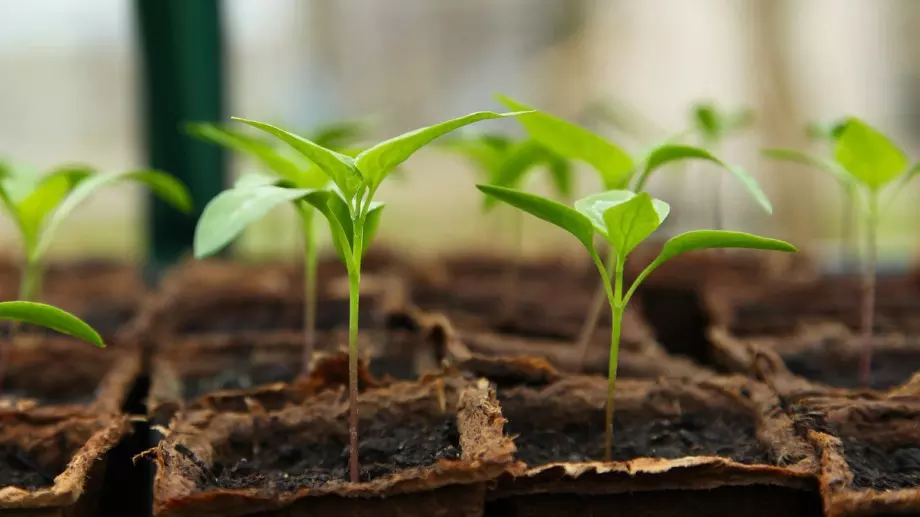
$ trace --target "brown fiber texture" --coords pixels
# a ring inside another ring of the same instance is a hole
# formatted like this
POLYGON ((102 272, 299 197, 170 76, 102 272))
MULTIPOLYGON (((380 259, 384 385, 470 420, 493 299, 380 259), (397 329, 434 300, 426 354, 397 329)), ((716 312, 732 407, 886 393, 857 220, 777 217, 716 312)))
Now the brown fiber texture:
POLYGON ((103 416, 97 417, 65 415, 61 416, 18 414, 0 415, 0 443, 5 447, 14 447, 26 452, 48 471, 57 474, 51 486, 31 490, 15 486, 0 487, 0 510, 17 509, 48 509, 56 507, 67 507, 78 502, 91 483, 101 482, 106 453, 125 435, 129 427, 125 416, 103 416))
MULTIPOLYGON (((209 469, 220 459, 230 437, 251 435, 258 416, 206 411, 191 412, 173 425, 170 434, 157 449, 157 473, 155 481, 155 511, 158 516, 323 515, 481 515, 485 493, 485 483, 498 477, 512 461, 513 443, 501 433, 504 421, 494 395, 485 383, 467 383, 455 377, 434 377, 418 382, 406 382, 368 391, 361 396, 359 410, 363 421, 381 419, 409 422, 442 418, 445 413, 455 415, 461 452, 461 459, 436 461, 433 465, 410 468, 364 482, 354 484, 341 479, 314 487, 283 491, 271 486, 237 489, 208 488, 209 469)), ((299 407, 292 407, 270 414, 268 427, 259 432, 272 433, 274 429, 302 432, 305 440, 321 440, 327 432, 341 433, 346 420, 347 402, 341 390, 323 392, 299 407)))
POLYGON ((910 515, 920 515, 920 466, 916 463, 920 450, 920 398, 915 394, 900 393, 877 399, 852 394, 847 397, 830 395, 805 398, 791 405, 798 424, 819 452, 821 465, 820 476, 821 489, 826 515, 830 517, 856 517, 910 515), (875 454, 863 455, 867 450, 875 454))

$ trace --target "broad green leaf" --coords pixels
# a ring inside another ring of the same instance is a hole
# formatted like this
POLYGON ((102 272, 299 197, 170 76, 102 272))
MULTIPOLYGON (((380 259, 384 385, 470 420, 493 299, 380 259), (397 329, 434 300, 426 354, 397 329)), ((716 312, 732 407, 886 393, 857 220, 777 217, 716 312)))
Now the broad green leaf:
POLYGON ((381 202, 372 202, 367 213, 365 221, 362 243, 362 247, 363 253, 366 253, 379 228, 380 220, 385 205, 381 202))
POLYGON ((878 191, 885 185, 905 172, 909 164, 906 155, 887 137, 859 119, 849 119, 843 132, 838 140, 835 157, 837 162, 841 165, 862 184, 873 191, 878 191))
POLYGON ((654 199, 646 193, 639 193, 628 200, 617 204, 605 210, 602 215, 606 228, 605 235, 613 250, 615 250, 621 260, 625 260, 626 256, 639 244, 651 235, 665 219, 669 213, 671 207, 662 201, 654 199))
POLYGON ((593 242, 594 228, 590 219, 576 210, 560 203, 535 195, 513 189, 489 185, 477 185, 478 189, 484 193, 530 214, 553 224, 567 231, 576 237, 589 251, 594 251, 593 242))
POLYGON ((479 135, 472 137, 462 137, 445 141, 440 147, 464 157, 471 162, 484 181, 492 182, 495 172, 501 164, 511 143, 509 138, 498 135, 479 135))
POLYGON ((644 189, 652 172, 670 163, 678 161, 694 159, 708 161, 717 165, 734 176, 745 188, 755 201, 768 213, 772 213, 772 205, 768 198, 761 188, 756 179, 743 169, 726 163, 705 149, 698 147, 683 145, 665 144, 655 149, 649 154, 642 173, 636 183, 636 190, 640 191, 644 189))
POLYGON ((55 209, 77 184, 92 175, 95 171, 88 167, 70 166, 58 169, 41 178, 33 191, 18 204, 18 210, 22 226, 23 238, 29 248, 35 245, 46 217, 55 209))
POLYGON ((570 199, 574 192, 574 176, 571 165, 566 159, 548 150, 545 150, 549 173, 552 186, 558 196, 563 199, 570 199))
MULTIPOLYGON (((319 189, 300 189, 271 186, 258 186, 254 187, 228 189, 218 195, 207 204, 197 223, 194 240, 194 253, 197 258, 207 257, 216 253, 231 243, 246 227, 260 219, 273 209, 281 205, 298 200, 304 200, 313 193, 326 192, 319 189)), ((321 202, 325 203, 324 196, 321 202)))
POLYGON ((381 142, 364 151, 356 158, 355 163, 371 192, 374 192, 379 185, 392 170, 405 161, 417 151, 434 140, 450 132, 473 123, 481 121, 519 115, 519 113, 476 112, 434 125, 418 129, 381 142))
POLYGON ((804 152, 788 149, 767 149, 763 151, 764 156, 780 160, 783 160, 817 168, 829 174, 844 186, 855 184, 855 179, 841 165, 834 161, 826 158, 809 154, 804 152))
MULTIPOLYGON (((532 170, 547 157, 541 146, 533 140, 525 140, 515 144, 505 151, 499 163, 489 179, 489 184, 505 187, 520 189, 528 172, 532 170)), ((484 206, 488 210, 495 206, 496 199, 487 195, 484 206)))
POLYGON ((345 195, 348 199, 352 199, 358 192, 363 182, 360 174, 355 165, 355 160, 348 156, 326 148, 297 135, 268 124, 256 121, 233 117, 234 120, 244 123, 273 135, 291 146, 323 170, 345 195))
POLYGON ((61 333, 69 335, 103 348, 105 345, 100 335, 89 325, 77 317, 67 312, 49 305, 34 302, 20 301, 0 302, 0 319, 18 321, 48 328, 61 333))
POLYGON ((793 252, 797 251, 796 247, 784 241, 763 237, 741 232, 718 230, 696 230, 677 235, 666 242, 655 263, 662 263, 683 253, 696 250, 716 248, 741 248, 793 252))
MULTIPOLYGON (((531 137, 550 150, 566 158, 583 161, 592 166, 600 175, 605 189, 626 188, 634 167, 631 157, 622 149, 596 134, 569 121, 538 111, 519 116, 519 120, 531 137)), ((520 110, 533 110, 529 106, 504 96, 498 96, 499 100, 511 109, 520 110)))
MULTIPOLYGON (((587 196, 575 202, 575 208, 578 212, 588 217, 591 221, 596 231, 602 235, 609 241, 611 238, 608 232, 608 223, 605 217, 605 213, 612 208, 631 201, 638 195, 628 190, 611 190, 587 196)), ((666 219, 670 211, 669 204, 656 199, 649 198, 652 208, 656 213, 659 225, 666 219)))
POLYGON ((255 158, 280 177, 287 179, 304 188, 312 188, 305 184, 308 179, 305 175, 301 166, 278 151, 269 143, 241 132, 232 130, 208 123, 193 123, 187 125, 187 131, 194 136, 255 158))
POLYGON ((82 181, 67 195, 54 212, 41 234, 35 249, 32 254, 34 258, 41 258, 50 245, 58 227, 68 218, 75 208, 100 189, 122 181, 134 181, 140 183, 149 189, 158 197, 178 210, 187 213, 191 212, 193 205, 189 191, 184 184, 169 174, 153 170, 130 171, 96 174, 82 181))

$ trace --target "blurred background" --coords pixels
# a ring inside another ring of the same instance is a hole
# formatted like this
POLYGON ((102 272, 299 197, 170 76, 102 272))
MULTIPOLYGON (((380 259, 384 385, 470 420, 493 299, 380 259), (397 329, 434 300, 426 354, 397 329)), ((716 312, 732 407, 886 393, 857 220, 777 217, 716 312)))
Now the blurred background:
MULTIPOLYGON (((597 130, 627 149, 638 150, 688 128, 693 103, 706 100, 728 108, 748 106, 756 111, 755 127, 726 144, 724 157, 754 173, 774 202, 775 215, 765 216, 731 180, 722 181, 727 227, 790 239, 801 247, 831 256, 837 247, 840 194, 835 183, 814 170, 767 161, 758 154, 761 147, 786 146, 823 152, 806 134, 805 124, 856 114, 887 133, 915 159, 920 155, 920 7, 917 0, 527 0, 338 0, 334 2, 299 0, 32 0, 0 3, 0 158, 37 171, 66 162, 89 163, 107 171, 145 167, 150 153, 149 93, 154 83, 170 92, 172 75, 159 73, 165 49, 183 66, 186 80, 205 70, 215 73, 223 93, 203 90, 181 98, 188 113, 206 105, 225 118, 236 116, 269 121, 298 132, 344 118, 371 118, 374 140, 473 111, 502 108, 492 96, 502 92, 597 130), (222 63, 207 63, 210 43, 221 44, 222 63), (198 13, 172 19, 161 11, 185 8, 198 13)), ((476 173, 463 158, 432 147, 407 162, 402 178, 386 183, 378 197, 388 203, 378 242, 418 255, 501 246, 493 223, 481 215, 476 173)), ((143 258, 148 248, 147 197, 140 189, 120 187, 100 194, 69 223, 52 253, 143 258)), ((711 226, 713 218, 712 172, 689 166, 657 177, 651 192, 672 204, 672 216, 680 219, 669 231, 711 226)), ((920 184, 918 180, 884 213, 881 259, 895 269, 920 252, 920 184)), ((247 233, 235 253, 246 258, 295 257, 300 244, 292 213, 280 211, 247 233)), ((527 220, 525 246, 532 254, 581 253, 574 241, 536 220, 527 220)), ((579 167, 578 191, 586 194, 599 186, 593 171, 579 167)), ((513 120, 473 127, 472 131, 522 132, 513 120)), ((8 219, 0 222, 0 239, 6 249, 14 249, 16 236, 8 219)), ((227 156, 229 175, 254 169, 255 163, 227 156)), ((198 174, 214 174, 214 160, 198 174)), ((527 188, 546 190, 537 180, 527 188)))

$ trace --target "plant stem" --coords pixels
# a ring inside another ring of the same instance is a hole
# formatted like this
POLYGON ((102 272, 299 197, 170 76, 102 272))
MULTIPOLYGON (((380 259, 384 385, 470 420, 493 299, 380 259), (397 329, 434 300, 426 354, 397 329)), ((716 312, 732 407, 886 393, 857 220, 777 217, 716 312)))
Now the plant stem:
POLYGON ((716 175, 714 190, 714 196, 716 197, 714 205, 714 228, 721 231, 724 227, 724 212, 722 191, 723 175, 720 170, 720 173, 716 175))
MULTIPOLYGON (((579 363, 582 370, 586 361, 591 339, 597 326, 604 304, 607 288, 603 282, 608 282, 609 276, 607 280, 602 280, 600 285, 596 289, 587 312, 586 317, 579 334, 576 344, 576 352, 579 357, 579 363)), ((617 254, 610 250, 605 267, 608 273, 614 269, 617 254)))
POLYGON ((615 388, 616 381, 620 338, 624 308, 622 301, 622 292, 624 261, 618 260, 616 265, 613 300, 611 304, 612 314, 612 329, 608 374, 608 386, 605 413, 605 461, 612 462, 612 448, 614 416, 615 388))
POLYGON ((862 283, 862 302, 861 315, 862 337, 862 349, 860 357, 859 375, 862 385, 868 388, 871 383, 871 357, 874 325, 876 279, 877 243, 876 237, 878 217, 878 203, 877 194, 873 192, 869 194, 868 207, 868 212, 866 228, 866 245, 862 283))
POLYGON ((304 345, 302 361, 302 376, 307 376, 315 347, 316 331, 316 321, 317 287, 316 283, 317 271, 317 254, 315 238, 315 232, 313 226, 314 212, 313 208, 303 208, 302 212, 304 248, 304 291, 305 295, 304 316, 304 345))
POLYGON ((844 191, 844 196, 842 202, 841 227, 841 250, 840 250, 842 266, 846 266, 847 258, 852 257, 859 262, 858 230, 858 225, 856 220, 857 202, 857 193, 853 186, 847 186, 844 191))
POLYGON ((363 249, 363 239, 365 215, 363 210, 353 222, 353 248, 352 267, 349 271, 349 294, 350 300, 349 323, 349 430, 350 444, 349 465, 350 481, 357 484, 360 480, 358 425, 359 421, 358 414, 358 353, 359 300, 360 296, 360 272, 363 249))
MULTIPOLYGON (((42 270, 41 263, 37 260, 28 257, 23 266, 23 270, 20 281, 19 292, 19 301, 33 301, 41 291, 42 270)), ((15 341, 20 330, 20 322, 13 320, 10 324, 10 338, 8 341, 0 342, 0 392, 2 388, 6 376, 11 344, 15 341)))

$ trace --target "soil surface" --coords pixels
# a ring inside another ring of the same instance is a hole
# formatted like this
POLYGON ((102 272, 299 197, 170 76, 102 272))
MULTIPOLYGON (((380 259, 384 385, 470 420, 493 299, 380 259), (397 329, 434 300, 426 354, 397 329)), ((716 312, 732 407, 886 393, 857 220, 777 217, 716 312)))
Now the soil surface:
MULTIPOLYGON (((262 439, 255 451, 252 441, 239 439, 230 444, 239 457, 219 459, 210 471, 214 477, 206 482, 210 485, 228 489, 272 486, 285 491, 319 486, 331 480, 344 480, 347 476, 348 448, 346 435, 336 436, 323 443, 303 443, 298 434, 282 435, 276 433, 262 439)), ((398 422, 366 422, 362 427, 359 449, 362 481, 369 481, 409 468, 430 466, 443 459, 455 460, 460 458, 459 436, 454 416, 446 416, 440 419, 406 425, 398 422)), ((182 450, 184 454, 191 455, 190 450, 182 450)))
MULTIPOLYGON (((617 461, 643 457, 674 459, 687 456, 724 456, 746 464, 775 464, 770 449, 757 440, 755 422, 741 414, 704 411, 652 418, 647 414, 637 414, 621 411, 615 414, 614 424, 613 459, 617 461)), ((589 418, 577 422, 561 423, 553 427, 534 425, 533 419, 528 417, 528 411, 515 411, 513 402, 501 403, 508 422, 504 430, 510 435, 520 435, 514 440, 518 450, 517 457, 532 466, 556 462, 601 461, 604 456, 604 411, 595 411, 589 418)))
POLYGON ((52 486, 54 482, 54 477, 61 473, 48 471, 38 464, 36 460, 24 451, 15 447, 5 446, 0 446, 0 487, 14 486, 32 491, 52 486))
MULTIPOLYGON (((812 349, 795 355, 782 357, 791 372, 807 379, 839 388, 857 389, 863 387, 859 377, 859 362, 857 357, 842 358, 828 353, 823 349, 812 349)), ((870 388, 878 390, 885 390, 908 381, 915 372, 920 371, 920 349, 914 350, 881 350, 874 353, 871 361, 872 373, 870 388)))
POLYGON ((244 390, 278 382, 291 382, 300 372, 301 366, 299 361, 285 363, 255 364, 239 364, 237 368, 223 370, 215 376, 188 378, 183 379, 183 397, 187 400, 191 400, 207 393, 222 390, 244 390))
MULTIPOLYGON (((189 318, 177 316, 179 322, 176 328, 176 334, 187 334, 230 333, 287 330, 301 330, 304 324, 302 300, 279 301, 275 300, 238 300, 236 301, 215 301, 207 312, 198 312, 189 318)), ((348 327, 348 300, 319 300, 317 304, 316 324, 317 330, 328 330, 348 327)), ((359 321, 362 328, 370 326, 373 321, 372 300, 361 300, 359 311, 359 321)))
POLYGON ((863 489, 867 488, 881 491, 916 487, 920 486, 920 444, 912 446, 885 449, 862 440, 851 438, 843 439, 845 458, 854 475, 853 484, 855 488, 863 489))

